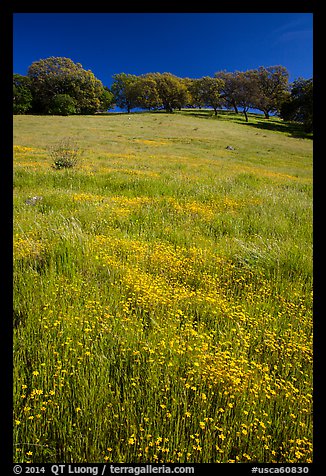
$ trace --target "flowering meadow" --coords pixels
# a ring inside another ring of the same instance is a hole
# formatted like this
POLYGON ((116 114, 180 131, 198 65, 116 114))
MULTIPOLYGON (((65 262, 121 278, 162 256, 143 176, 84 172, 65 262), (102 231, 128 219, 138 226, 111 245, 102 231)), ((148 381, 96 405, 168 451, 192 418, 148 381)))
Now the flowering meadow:
POLYGON ((14 462, 215 463, 261 462, 312 463, 312 142, 276 118, 265 120, 252 114, 247 125, 241 117, 226 112, 214 117, 208 112, 145 113, 58 117, 14 116, 14 448, 14 462), (66 135, 74 138, 80 148, 80 161, 75 168, 55 170, 46 149, 66 135))

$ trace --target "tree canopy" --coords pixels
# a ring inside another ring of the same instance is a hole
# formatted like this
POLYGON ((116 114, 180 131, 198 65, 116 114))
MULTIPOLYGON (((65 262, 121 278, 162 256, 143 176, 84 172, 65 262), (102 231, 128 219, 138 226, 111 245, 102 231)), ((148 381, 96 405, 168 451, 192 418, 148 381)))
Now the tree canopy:
POLYGON ((151 77, 156 82, 156 86, 160 100, 164 108, 168 112, 173 112, 173 109, 183 107, 187 101, 188 96, 188 92, 186 87, 182 80, 176 76, 170 73, 152 73, 147 76, 151 77))
POLYGON ((261 67, 243 72, 242 71, 230 72, 223 71, 215 73, 216 77, 221 79, 224 83, 221 91, 221 95, 226 106, 234 108, 235 112, 238 113, 238 107, 242 107, 247 121, 247 111, 251 108, 262 111, 268 120, 270 113, 279 112, 282 103, 287 97, 289 73, 285 67, 277 65, 266 68, 261 67))
POLYGON ((288 87, 288 81, 289 75, 287 69, 282 66, 273 66, 268 68, 260 67, 254 72, 257 90, 255 96, 255 108, 262 111, 267 119, 271 112, 279 112, 281 104, 286 98, 288 87))
POLYGON ((115 107, 126 110, 129 114, 133 108, 148 109, 164 109, 169 113, 185 107, 208 107, 214 110, 215 116, 220 108, 234 109, 237 114, 241 108, 247 122, 249 109, 261 110, 267 120, 271 114, 277 114, 284 119, 303 122, 306 128, 312 130, 312 107, 313 81, 300 78, 289 84, 289 74, 286 68, 280 65, 265 67, 243 71, 217 71, 213 77, 207 76, 199 78, 181 78, 169 72, 155 72, 139 75, 123 73, 113 74, 111 88, 106 87, 90 70, 85 70, 80 63, 76 63, 65 57, 51 57, 31 63, 26 77, 15 73, 13 79, 13 114, 35 113, 40 114, 93 114, 97 112, 104 112, 115 107))
POLYGON ((290 93, 285 101, 282 103, 280 113, 281 117, 285 120, 290 120, 303 123, 306 132, 311 132, 313 129, 313 82, 312 78, 308 79, 299 78, 292 83, 290 93))
POLYGON ((221 96, 221 92, 223 85, 223 80, 217 77, 212 77, 206 76, 199 79, 195 80, 196 86, 195 84, 196 96, 199 106, 209 107, 213 107, 215 115, 217 115, 217 109, 222 107, 223 102, 221 96))
POLYGON ((133 88, 132 87, 133 83, 137 80, 137 76, 135 75, 123 73, 113 75, 113 83, 111 87, 112 92, 114 97, 114 101, 117 106, 122 109, 126 109, 129 114, 131 109, 137 107, 135 100, 133 88))
POLYGON ((53 103, 59 102, 55 98, 63 95, 68 96, 72 99, 71 104, 74 104, 76 113, 85 114, 92 114, 101 108, 101 102, 103 99, 104 87, 101 81, 95 77, 93 73, 89 70, 85 70, 80 63, 74 63, 71 59, 63 57, 50 57, 32 63, 28 70, 28 75, 31 85, 31 90, 33 97, 33 102, 32 106, 33 112, 49 114, 53 108, 53 103))

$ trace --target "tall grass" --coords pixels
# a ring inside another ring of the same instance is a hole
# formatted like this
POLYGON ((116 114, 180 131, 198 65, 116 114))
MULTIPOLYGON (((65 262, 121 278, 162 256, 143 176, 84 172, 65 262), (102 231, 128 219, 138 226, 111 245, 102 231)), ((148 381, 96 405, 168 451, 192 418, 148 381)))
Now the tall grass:
POLYGON ((139 114, 96 117, 15 117, 14 228, 14 459, 18 462, 311 462, 312 456, 312 140, 297 138, 280 131, 274 118, 275 130, 261 129, 263 121, 252 117, 250 128, 236 116, 226 115, 217 120, 202 113, 199 117, 188 114, 139 114), (65 136, 73 136, 83 150, 83 159, 78 168, 54 170, 45 148, 65 136), (43 197, 33 205, 25 201, 33 196, 43 197))

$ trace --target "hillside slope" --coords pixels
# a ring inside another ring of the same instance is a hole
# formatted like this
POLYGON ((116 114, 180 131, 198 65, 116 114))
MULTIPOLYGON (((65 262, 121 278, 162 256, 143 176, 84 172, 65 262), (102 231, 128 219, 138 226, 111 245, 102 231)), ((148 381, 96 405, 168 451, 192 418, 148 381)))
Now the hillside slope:
POLYGON ((300 137, 300 131, 273 118, 268 123, 253 115, 247 125, 240 116, 225 113, 215 118, 203 110, 171 114, 155 113, 59 117, 15 116, 14 121, 14 435, 14 460, 36 462, 249 462, 309 463, 312 459, 312 139, 300 137), (47 148, 67 136, 75 138, 81 153, 77 168, 54 170, 47 148))

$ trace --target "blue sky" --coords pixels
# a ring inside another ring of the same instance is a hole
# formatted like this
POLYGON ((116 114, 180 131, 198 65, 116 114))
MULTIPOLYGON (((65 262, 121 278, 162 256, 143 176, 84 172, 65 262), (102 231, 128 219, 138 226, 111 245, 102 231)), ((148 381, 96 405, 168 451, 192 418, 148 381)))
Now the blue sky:
POLYGON ((263 66, 283 65, 288 69, 291 81, 299 77, 310 78, 313 74, 313 13, 15 13, 14 18, 13 60, 14 72, 25 75, 32 62, 51 56, 64 56, 82 64, 85 69, 90 69, 103 84, 110 87, 113 74, 124 72, 137 75, 152 72, 169 72, 181 77, 192 77, 213 76, 215 72, 222 70, 232 71, 256 68, 263 66))

